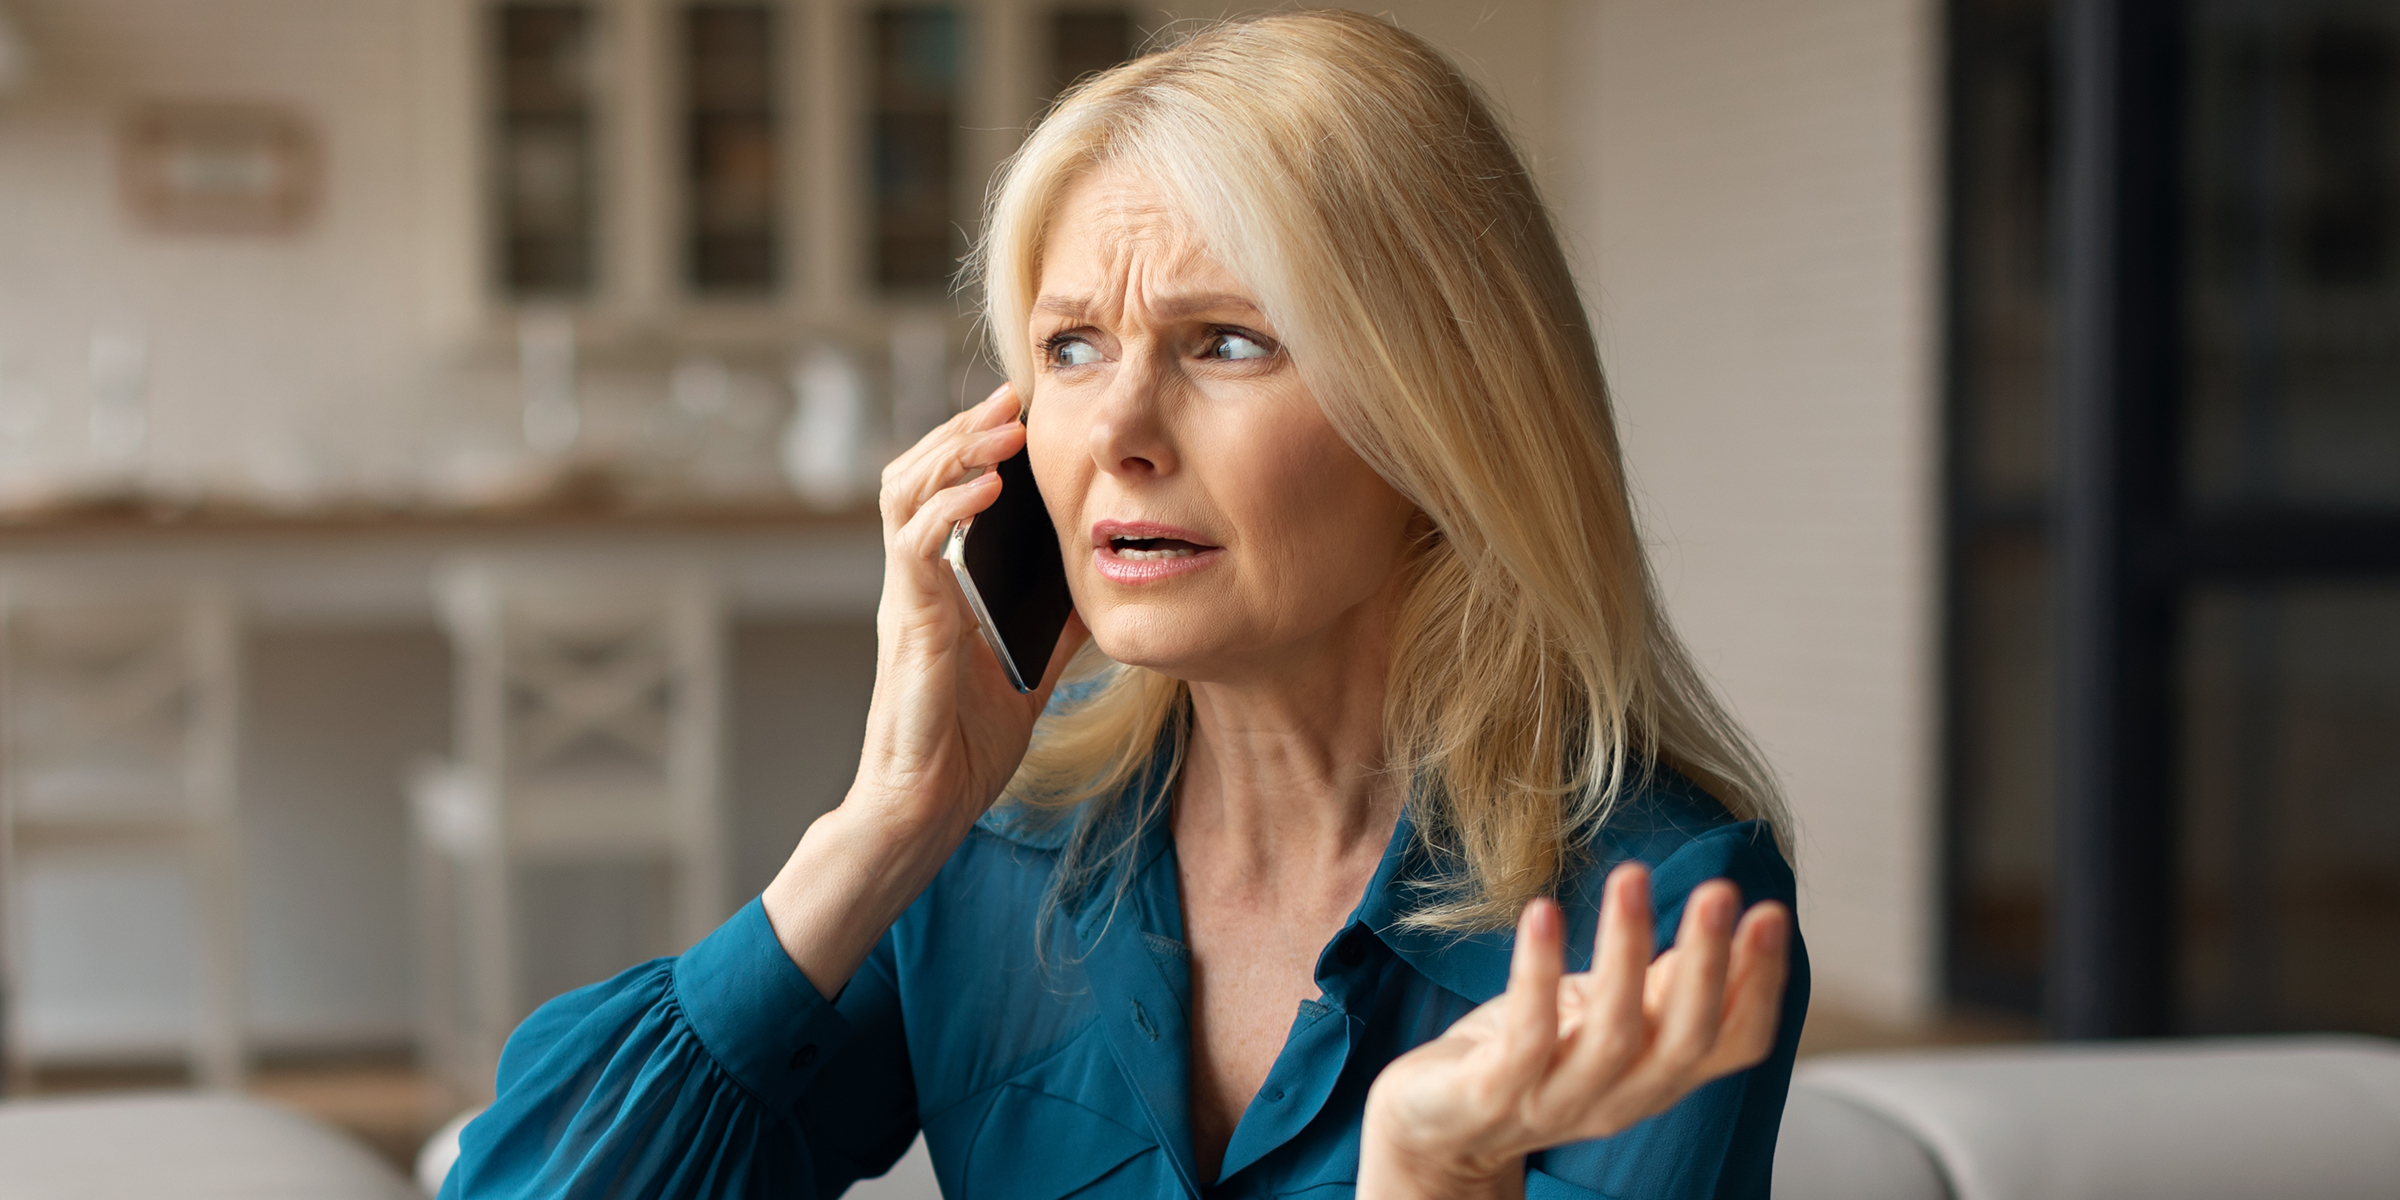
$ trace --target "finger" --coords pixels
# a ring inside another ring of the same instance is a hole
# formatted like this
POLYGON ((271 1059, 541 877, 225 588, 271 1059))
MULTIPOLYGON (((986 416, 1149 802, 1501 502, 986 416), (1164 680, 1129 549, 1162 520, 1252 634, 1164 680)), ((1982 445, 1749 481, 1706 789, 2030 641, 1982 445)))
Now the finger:
POLYGON ((942 446, 912 472, 891 479, 879 502, 888 525, 895 528, 907 526, 931 495, 982 474, 1023 447, 1024 428, 1012 422, 1000 427, 965 436, 942 446))
POLYGON ((1680 1080, 1714 1049, 1721 1022, 1732 932, 1739 909, 1739 891, 1728 881, 1712 880, 1695 889, 1687 901, 1675 944, 1679 960, 1659 1020, 1653 1062, 1668 1079, 1680 1080))
POLYGON ((1563 922, 1556 902, 1539 897, 1526 905, 1519 920, 1504 1003, 1501 1068, 1504 1080, 1520 1092, 1531 1090, 1548 1071, 1558 1032, 1558 992, 1563 969, 1563 922))
POLYGON ((1566 1056, 1545 1086, 1544 1103, 1548 1110, 1576 1115, 1590 1108, 1640 1057, 1650 1039, 1650 1024, 1643 1005, 1644 982, 1654 938, 1647 869, 1636 863, 1615 868, 1605 884, 1592 970, 1574 978, 1583 1007, 1566 1056))
POLYGON ((1013 399, 1013 389, 1006 383, 977 404, 953 414, 887 464, 882 476, 885 481, 914 470, 934 448, 963 433, 997 426, 999 412, 1013 413, 1013 405, 1003 401, 1013 399))
POLYGON ((891 538, 893 554, 913 562, 930 565, 938 558, 956 522, 972 517, 988 508, 1000 493, 1002 482, 995 472, 970 478, 934 493, 891 538))
POLYGON ((921 454, 929 447, 938 444, 944 434, 956 435, 994 428, 1004 421, 1016 417, 1019 406, 1013 385, 1004 381, 981 400, 950 415, 901 456, 899 462, 921 454))
POLYGON ((1023 445, 1024 427, 1013 419, 1013 394, 1004 393, 943 425, 884 471, 879 503, 888 528, 905 526, 931 495, 958 483, 1015 454, 1023 445))
POLYGON ((1674 947, 1657 958, 1649 967, 1645 1006, 1653 1030, 1649 1048, 1587 1116, 1589 1126, 1578 1135, 1588 1137, 1616 1132, 1669 1108, 1704 1077, 1694 1070, 1716 1044, 1731 930, 1739 896, 1728 882, 1720 880, 1703 884, 1688 896, 1674 947))
POLYGON ((1654 916, 1650 896, 1650 875, 1645 865, 1628 862, 1611 873, 1605 890, 1600 933, 1594 956, 1594 971, 1609 987, 1600 997, 1610 1005, 1627 1008, 1632 1016, 1641 1016, 1642 985, 1655 948, 1654 916))
POLYGON ((905 455, 892 463, 884 473, 885 482, 905 485, 954 470, 962 451, 995 435, 998 431, 1023 425, 1013 419, 1011 398, 1003 395, 955 416, 924 438, 905 455))
POLYGON ((1725 1005, 1717 1046, 1697 1070, 1708 1079, 1756 1065, 1772 1052, 1779 1027, 1784 989, 1789 969, 1790 914, 1779 902, 1768 901, 1752 906, 1734 931, 1725 1005))
POLYGON ((1561 1022, 1570 1027, 1586 1017, 1602 1024, 1625 1014, 1609 1012, 1630 1006, 1632 1016, 1643 1016, 1642 1000, 1655 938, 1649 894, 1649 874, 1646 865, 1630 861, 1613 869, 1605 882, 1592 962, 1589 971, 1567 978, 1579 1002, 1579 1009, 1561 1022))

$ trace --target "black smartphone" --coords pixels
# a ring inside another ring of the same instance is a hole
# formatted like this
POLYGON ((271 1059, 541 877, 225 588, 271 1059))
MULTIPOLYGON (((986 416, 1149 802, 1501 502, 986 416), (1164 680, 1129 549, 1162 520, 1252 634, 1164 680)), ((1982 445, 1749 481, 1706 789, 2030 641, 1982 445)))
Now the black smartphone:
POLYGON ((1030 692, 1039 683, 1073 608, 1057 535, 1034 478, 1027 451, 1022 450, 997 466, 1002 488, 993 505, 974 517, 955 523, 944 552, 977 620, 981 634, 1018 692, 1030 692))

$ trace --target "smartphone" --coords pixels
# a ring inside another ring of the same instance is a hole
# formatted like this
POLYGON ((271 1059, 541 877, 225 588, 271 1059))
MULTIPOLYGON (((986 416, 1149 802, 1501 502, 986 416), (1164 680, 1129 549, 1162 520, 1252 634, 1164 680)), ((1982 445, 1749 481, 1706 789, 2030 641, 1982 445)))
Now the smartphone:
POLYGON ((1022 450, 997 466, 1002 488, 994 504, 976 516, 955 523, 944 553, 977 620, 980 632, 1018 692, 1027 694, 1040 682, 1073 608, 1056 531, 1035 481, 1027 451, 1022 450))

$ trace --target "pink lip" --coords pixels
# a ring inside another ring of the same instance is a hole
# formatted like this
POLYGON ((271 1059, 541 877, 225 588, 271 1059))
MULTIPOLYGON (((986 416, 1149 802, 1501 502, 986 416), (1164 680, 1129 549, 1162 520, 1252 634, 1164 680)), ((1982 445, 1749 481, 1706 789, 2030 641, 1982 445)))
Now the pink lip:
POLYGON ((1178 540, 1215 548, 1214 543, 1190 530, 1153 522, 1132 522, 1113 520, 1102 520, 1090 527, 1094 547, 1106 549, 1113 538, 1164 539, 1178 540))
POLYGON ((1093 568, 1104 578, 1123 584, 1138 584, 1184 575, 1207 568, 1224 556, 1225 551, 1192 531, 1158 523, 1103 520, 1091 526, 1093 568), (1114 538, 1171 539, 1208 547, 1187 557, 1161 560, 1131 560, 1117 556, 1111 544, 1114 538))

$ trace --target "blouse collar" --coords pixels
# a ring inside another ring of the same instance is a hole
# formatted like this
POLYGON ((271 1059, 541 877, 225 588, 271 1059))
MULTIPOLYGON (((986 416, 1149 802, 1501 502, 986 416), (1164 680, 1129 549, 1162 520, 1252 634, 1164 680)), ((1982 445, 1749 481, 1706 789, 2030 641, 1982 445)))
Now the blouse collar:
MULTIPOLYGON (((1181 941, 1181 923, 1173 878, 1159 879, 1154 868, 1173 849, 1167 790, 1171 780, 1162 754, 1113 803, 1062 812, 1045 811, 1003 801, 978 823, 988 833, 1025 848, 1061 852, 1087 820, 1105 824, 1090 836, 1111 840, 1132 835, 1134 851, 1061 907, 1083 937, 1093 937, 1115 912, 1118 900, 1138 895, 1155 923, 1175 926, 1157 931, 1181 941)), ((1513 942, 1512 929, 1462 933, 1406 926, 1402 917, 1452 878, 1417 836, 1410 806, 1404 805, 1376 870, 1344 930, 1363 928, 1429 981, 1478 1004, 1505 991, 1513 942)), ((1569 969, 1577 969, 1575 946, 1591 944, 1569 929, 1569 969)), ((1568 912, 1597 907, 1569 903, 1568 912)))

